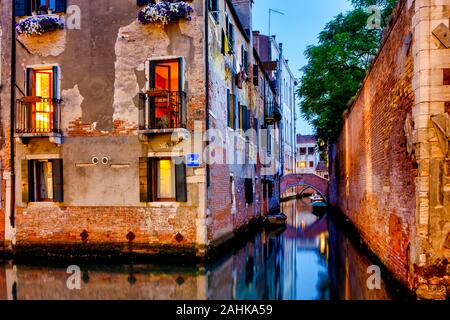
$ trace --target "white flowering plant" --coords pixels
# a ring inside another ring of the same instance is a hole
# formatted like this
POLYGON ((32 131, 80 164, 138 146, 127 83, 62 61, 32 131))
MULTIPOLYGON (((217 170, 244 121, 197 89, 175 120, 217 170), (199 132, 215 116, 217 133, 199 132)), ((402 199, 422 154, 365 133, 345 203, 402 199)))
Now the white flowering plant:
POLYGON ((38 15, 36 16, 31 16, 21 20, 17 23, 16 27, 16 31, 19 35, 23 34, 29 37, 35 35, 41 35, 44 33, 57 30, 64 29, 64 24, 62 20, 58 17, 51 16, 45 15, 38 15))
POLYGON ((138 19, 141 23, 145 24, 152 23, 156 23, 169 24, 170 22, 177 21, 183 19, 189 21, 192 19, 190 15, 193 11, 193 8, 183 1, 170 2, 168 1, 163 1, 155 4, 149 3, 145 8, 140 11, 138 15, 138 19))

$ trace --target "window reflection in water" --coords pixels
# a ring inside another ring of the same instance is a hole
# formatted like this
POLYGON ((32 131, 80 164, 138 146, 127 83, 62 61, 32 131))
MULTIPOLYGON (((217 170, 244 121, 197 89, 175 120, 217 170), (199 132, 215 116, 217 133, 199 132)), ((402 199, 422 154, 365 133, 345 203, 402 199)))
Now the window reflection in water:
POLYGON ((81 266, 82 273, 81 290, 68 290, 66 284, 68 277, 65 265, 56 265, 52 267, 25 265, 15 265, 11 262, 0 264, 0 299, 11 299, 14 295, 19 299, 222 299, 230 300, 235 299, 282 299, 286 300, 333 299, 391 299, 383 283, 382 291, 371 291, 366 288, 367 274, 367 267, 372 264, 364 255, 360 253, 336 227, 333 220, 326 217, 320 218, 312 214, 310 204, 301 200, 294 200, 282 205, 289 218, 286 229, 265 231, 255 237, 243 247, 210 265, 204 266, 189 266, 175 265, 171 266, 143 265, 124 266, 118 265, 89 265, 81 266))

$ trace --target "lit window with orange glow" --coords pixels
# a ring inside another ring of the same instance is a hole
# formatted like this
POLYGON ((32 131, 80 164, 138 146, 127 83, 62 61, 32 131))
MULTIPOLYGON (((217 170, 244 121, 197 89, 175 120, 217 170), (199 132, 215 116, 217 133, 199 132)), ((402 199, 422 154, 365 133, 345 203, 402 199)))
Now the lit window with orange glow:
POLYGON ((51 131, 53 123, 53 104, 52 100, 54 95, 53 90, 53 70, 49 68, 32 69, 32 76, 30 80, 33 83, 30 83, 31 95, 41 99, 32 105, 32 123, 36 132, 47 132, 51 131))
POLYGON ((164 160, 162 159, 157 162, 157 178, 158 176, 157 185, 157 198, 160 200, 171 200, 176 198, 175 189, 175 169, 171 159, 164 160))

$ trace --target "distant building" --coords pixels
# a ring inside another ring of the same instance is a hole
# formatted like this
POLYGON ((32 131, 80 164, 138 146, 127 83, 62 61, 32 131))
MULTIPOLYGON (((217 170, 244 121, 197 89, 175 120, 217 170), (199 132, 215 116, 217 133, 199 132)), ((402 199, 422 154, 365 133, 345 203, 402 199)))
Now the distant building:
POLYGON ((296 170, 298 174, 306 174, 304 173, 314 174, 316 173, 316 169, 319 163, 320 159, 319 155, 318 148, 317 138, 312 135, 305 135, 297 134, 297 143, 296 170))
POLYGON ((286 175, 295 172, 296 145, 295 140, 296 136, 295 119, 295 89, 297 82, 289 66, 288 60, 284 57, 283 44, 277 42, 275 36, 262 35, 258 31, 254 31, 253 36, 255 48, 258 52, 277 92, 278 103, 281 109, 282 114, 282 118, 280 126, 281 134, 281 153, 282 157, 281 161, 283 165, 282 171, 282 175, 286 175))

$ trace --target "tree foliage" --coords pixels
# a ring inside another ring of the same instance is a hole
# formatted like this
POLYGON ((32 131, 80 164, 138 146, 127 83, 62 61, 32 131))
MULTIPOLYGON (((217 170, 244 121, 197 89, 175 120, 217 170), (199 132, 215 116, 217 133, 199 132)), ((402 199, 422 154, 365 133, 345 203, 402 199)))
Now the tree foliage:
POLYGON ((367 28, 370 15, 366 7, 370 5, 379 5, 382 13, 383 18, 387 16, 387 12, 391 12, 396 0, 351 0, 356 8, 344 14, 340 14, 327 24, 325 28, 319 35, 317 45, 309 46, 305 53, 309 63, 302 69, 303 75, 297 92, 303 117, 312 124, 318 137, 325 141, 332 141, 336 139, 342 125, 342 114, 347 108, 348 102, 354 97, 358 90, 369 66, 372 58, 377 54, 381 37, 381 30, 367 28))

